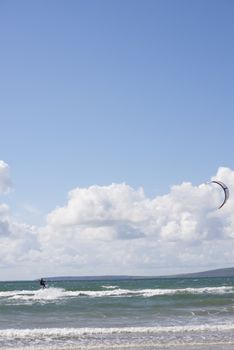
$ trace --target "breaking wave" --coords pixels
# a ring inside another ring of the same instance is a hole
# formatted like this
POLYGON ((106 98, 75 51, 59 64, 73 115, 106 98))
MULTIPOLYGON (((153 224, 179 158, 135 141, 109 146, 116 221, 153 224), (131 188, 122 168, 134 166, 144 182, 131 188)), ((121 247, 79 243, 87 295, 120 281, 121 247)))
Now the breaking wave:
POLYGON ((173 326, 141 327, 127 327, 105 328, 57 328, 15 329, 10 329, 0 330, 0 338, 6 337, 7 338, 17 337, 18 338, 24 338, 28 337, 32 339, 35 338, 47 336, 60 337, 67 337, 88 335, 103 334, 141 333, 142 334, 146 333, 146 334, 150 333, 154 334, 159 333, 168 333, 191 332, 205 332, 210 331, 215 332, 230 331, 234 331, 234 324, 229 324, 211 325, 206 324, 202 325, 173 326))
POLYGON ((94 291, 88 290, 83 290, 73 291, 67 290, 60 288, 49 288, 37 290, 24 290, 4 291, 0 292, 0 299, 16 300, 29 301, 35 301, 46 300, 50 301, 67 298, 86 297, 96 298, 105 297, 154 297, 158 296, 179 295, 203 295, 207 294, 220 295, 234 293, 234 288, 230 286, 213 287, 193 288, 169 289, 133 289, 135 290, 117 288, 113 286, 107 290, 94 291))
POLYGON ((218 325, 207 325, 152 327, 133 327, 111 328, 58 328, 24 329, 10 329, 0 330, 0 343, 1 349, 52 349, 68 349, 83 348, 88 349, 99 348, 103 349, 108 348, 124 348, 128 349, 141 347, 142 349, 150 345, 156 348, 164 346, 174 347, 176 345, 213 344, 213 345, 222 344, 234 344, 234 324, 222 324, 218 325))

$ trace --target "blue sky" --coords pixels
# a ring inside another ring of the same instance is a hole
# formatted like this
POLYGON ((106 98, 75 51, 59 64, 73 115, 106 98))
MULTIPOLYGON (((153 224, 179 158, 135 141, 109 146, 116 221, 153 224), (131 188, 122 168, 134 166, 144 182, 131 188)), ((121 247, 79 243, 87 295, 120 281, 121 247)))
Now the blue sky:
POLYGON ((125 0, 15 1, 1 1, 0 8, 0 101, 1 135, 0 139, 1 159, 9 165, 14 191, 4 198, 16 215, 26 222, 38 224, 44 222, 43 217, 57 206, 65 205, 68 192, 76 187, 103 186, 124 182, 135 189, 142 187, 149 198, 168 193, 171 186, 186 181, 198 185, 214 176, 221 165, 233 169, 234 165, 233 154, 234 145, 233 96, 234 28, 233 15, 234 5, 232 0, 190 0, 125 0), (36 209, 32 218, 24 209, 26 205, 36 209))

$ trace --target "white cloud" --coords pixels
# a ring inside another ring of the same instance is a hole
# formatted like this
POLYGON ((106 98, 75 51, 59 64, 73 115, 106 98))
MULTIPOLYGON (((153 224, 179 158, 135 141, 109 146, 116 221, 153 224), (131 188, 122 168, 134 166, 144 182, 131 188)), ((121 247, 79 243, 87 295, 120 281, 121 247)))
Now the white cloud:
POLYGON ((39 247, 36 234, 36 229, 32 227, 27 225, 14 222, 12 218, 10 220, 4 221, 0 221, 0 252, 1 250, 0 259, 0 265, 1 269, 6 268, 12 267, 17 271, 18 268, 22 263, 26 269, 26 266, 30 267, 31 261, 30 263, 29 257, 33 250, 37 251, 39 247), (2 233, 1 231, 2 226, 2 233))
MULTIPOLYGON (((230 201, 220 211, 216 210, 222 201, 223 192, 214 184, 203 184, 199 186, 194 186, 190 183, 182 183, 181 185, 173 186, 169 194, 150 199, 145 196, 143 189, 135 190, 125 184, 113 184, 109 186, 92 186, 88 188, 76 188, 69 193, 67 205, 63 207, 57 208, 48 215, 47 224, 51 233, 61 231, 66 235, 68 231, 70 236, 79 237, 83 239, 99 239, 104 240, 149 238, 156 240, 189 242, 229 237, 231 236, 231 228, 234 218, 230 209, 234 204, 230 201)), ((231 187, 234 181, 232 171, 221 167, 216 175, 231 187)))
POLYGON ((0 265, 10 267, 19 271, 20 266, 30 266, 30 272, 32 279, 36 275, 89 274, 159 274, 183 272, 215 267, 233 265, 233 254, 230 243, 234 236, 234 202, 232 194, 234 189, 234 171, 227 168, 219 168, 213 179, 218 179, 226 183, 230 191, 230 199, 222 209, 217 209, 223 198, 223 193, 217 184, 202 184, 198 186, 194 186, 190 183, 173 186, 168 194, 151 199, 146 197, 142 188, 136 190, 125 184, 114 184, 107 186, 92 186, 88 188, 76 188, 69 192, 66 205, 54 209, 47 217, 47 224, 42 228, 16 223, 7 206, 0 204, 0 246, 1 252, 0 265))
POLYGON ((69 193, 68 199, 68 203, 66 207, 58 208, 48 215, 48 221, 53 225, 94 225, 111 224, 117 221, 126 221, 139 222, 144 214, 142 211, 142 206, 139 207, 139 203, 141 204, 145 199, 145 198, 142 188, 136 191, 126 184, 113 184, 109 186, 92 186, 88 188, 76 188, 69 193), (131 206, 131 211, 128 210, 131 206))
POLYGON ((6 163, 2 160, 0 160, 0 195, 6 193, 10 191, 12 187, 12 185, 9 174, 9 167, 7 163, 6 163))
MULTIPOLYGON (((1 269, 7 269, 7 272, 11 266, 16 271, 16 276, 19 265, 26 263, 30 263, 28 258, 32 251, 38 249, 39 245, 37 238, 37 230, 35 227, 31 226, 21 223, 16 222, 10 210, 9 206, 4 203, 0 203, 0 252, 1 250, 0 259, 0 265, 1 269)), ((7 164, 0 159, 0 194, 4 194, 8 192, 12 189, 12 185, 9 173, 9 168, 7 164)))

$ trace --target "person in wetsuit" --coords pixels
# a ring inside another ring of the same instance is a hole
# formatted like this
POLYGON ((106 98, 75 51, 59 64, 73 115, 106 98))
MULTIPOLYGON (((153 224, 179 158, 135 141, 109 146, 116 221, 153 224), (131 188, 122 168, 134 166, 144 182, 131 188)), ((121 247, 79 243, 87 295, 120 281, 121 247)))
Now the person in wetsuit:
POLYGON ((40 280, 40 285, 42 288, 46 288, 46 284, 44 279, 42 277, 40 280))

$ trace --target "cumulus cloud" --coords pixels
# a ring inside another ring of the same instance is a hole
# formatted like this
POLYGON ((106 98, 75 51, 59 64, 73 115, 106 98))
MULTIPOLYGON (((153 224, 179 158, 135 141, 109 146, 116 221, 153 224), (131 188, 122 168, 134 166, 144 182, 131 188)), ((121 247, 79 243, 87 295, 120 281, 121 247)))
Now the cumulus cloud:
MULTIPOLYGON (((4 203, 0 203, 0 252, 1 250, 0 259, 0 267, 9 269, 10 265, 15 269, 23 262, 29 262, 28 258, 32 251, 38 250, 37 230, 35 227, 27 225, 23 223, 18 223, 14 218, 12 214, 8 205, 4 203)), ((9 172, 9 165, 0 159, 0 194, 5 194, 9 192, 12 188, 12 184, 9 172)))
MULTIPOLYGON (((142 188, 136 190, 125 184, 113 184, 109 186, 92 186, 88 188, 76 188, 69 193, 67 204, 54 210, 48 215, 47 224, 51 232, 63 231, 65 235, 69 232, 69 236, 77 236, 83 239, 96 239, 105 240, 149 238, 153 240, 178 241, 190 242, 228 237, 232 236, 233 217, 232 213, 233 203, 231 199, 220 211, 216 210, 222 201, 223 191, 215 184, 202 184, 194 187, 191 183, 182 183, 181 185, 173 186, 168 194, 151 199, 146 197, 142 188)), ((226 168, 220 168, 215 178, 219 178, 227 184, 231 191, 234 181, 234 172, 226 168)))
POLYGON ((12 184, 9 173, 9 167, 7 163, 6 163, 2 160, 0 160, 0 195, 6 193, 10 191, 12 187, 12 184))
POLYGON ((0 252, 1 250, 0 259, 0 267, 7 267, 12 266, 16 267, 23 262, 29 263, 29 255, 33 251, 37 251, 39 248, 39 244, 37 238, 37 228, 26 224, 16 222, 14 218, 11 214, 9 208, 4 204, 0 206, 0 252))
POLYGON ((56 208, 48 214, 46 225, 42 227, 35 227, 16 222, 5 204, 0 205, 0 247, 1 251, 0 264, 9 266, 30 264, 33 274, 51 275, 60 274, 154 274, 177 273, 233 264, 234 255, 230 247, 230 242, 234 237, 234 202, 232 194, 234 189, 234 171, 227 168, 219 168, 216 175, 212 179, 223 181, 229 188, 231 197, 222 209, 217 209, 222 202, 224 194, 218 185, 209 183, 196 186, 188 182, 173 186, 167 194, 153 198, 148 198, 142 188, 134 189, 126 184, 112 184, 108 186, 93 186, 86 188, 76 188, 69 192, 66 205, 56 208))
MULTIPOLYGON (((221 210, 217 209, 223 199, 223 192, 217 185, 208 183, 195 186, 190 183, 184 183, 172 187, 168 194, 154 198, 148 198, 142 188, 136 190, 125 184, 114 184, 107 186, 92 186, 88 188, 76 188, 69 192, 66 205, 58 207, 48 214, 46 226, 40 228, 38 234, 43 260, 50 262, 48 266, 55 266, 60 271, 66 266, 76 274, 82 272, 86 274, 110 273, 159 274, 195 270, 201 265, 200 269, 210 266, 224 266, 232 263, 233 255, 230 251, 230 239, 233 239, 234 217, 234 203, 231 194, 229 201, 221 210)), ((219 168, 217 174, 211 179, 218 179, 227 184, 232 195, 234 184, 234 171, 227 168, 219 168)))

